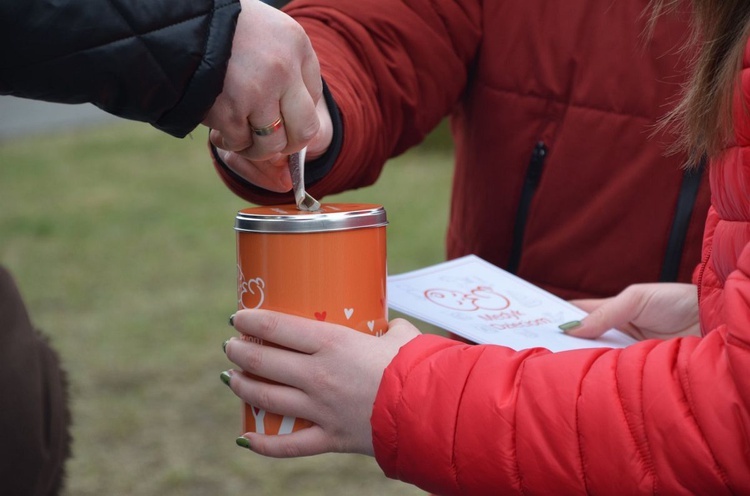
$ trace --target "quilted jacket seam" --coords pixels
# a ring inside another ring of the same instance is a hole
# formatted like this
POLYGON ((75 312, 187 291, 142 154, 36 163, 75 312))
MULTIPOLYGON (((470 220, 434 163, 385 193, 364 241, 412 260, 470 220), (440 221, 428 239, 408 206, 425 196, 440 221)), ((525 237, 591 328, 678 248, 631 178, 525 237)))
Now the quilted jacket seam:
POLYGON ((421 363, 424 359, 424 358, 418 362, 413 364, 399 380, 400 386, 397 403, 398 409, 393 419, 394 438, 396 441, 394 459, 400 479, 400 473, 401 473, 399 460, 400 456, 400 446, 398 442, 400 438, 400 411, 403 406, 404 391, 406 382, 408 377, 419 363, 421 363))
POLYGON ((579 461, 583 485, 586 494, 591 494, 588 485, 588 479, 586 473, 585 458, 584 454, 583 441, 581 433, 582 432, 580 418, 580 410, 578 406, 582 395, 582 389, 581 385, 589 373, 596 363, 603 355, 601 355, 589 365, 586 371, 582 375, 579 385, 578 393, 576 401, 575 414, 575 423, 576 427, 579 461))
MULTIPOLYGON (((396 441, 400 439, 400 411, 403 407, 404 403, 403 401, 406 382, 414 370, 435 354, 431 353, 430 355, 422 356, 419 360, 415 360, 399 379, 400 387, 397 401, 398 409, 393 419, 393 426, 396 441)), ((399 474, 399 479, 401 479, 400 458, 400 453, 399 442, 396 443, 394 460, 399 474)), ((447 348, 441 347, 438 352, 445 350, 447 348)))
POLYGON ((632 414, 629 413, 622 400, 623 396, 623 392, 621 389, 621 382, 618 376, 618 367, 615 368, 615 382, 617 390, 617 398, 623 417, 625 421, 632 440, 644 464, 648 471, 652 481, 652 494, 658 494, 657 485, 656 472, 653 459, 651 455, 651 449, 647 433, 645 427, 644 396, 644 385, 645 363, 647 359, 646 355, 640 368, 640 384, 639 391, 640 419, 644 426, 643 443, 639 443, 638 438, 634 431, 632 424, 632 414))
MULTIPOLYGON (((645 411, 644 398, 645 394, 644 392, 645 382, 644 378, 645 370, 645 363, 648 358, 648 354, 644 358, 643 364, 640 369, 641 374, 640 378, 639 399, 641 420, 644 425, 644 447, 646 456, 644 457, 652 477, 652 494, 658 494, 658 481, 656 476, 656 472, 653 459, 651 455, 652 451, 651 446, 645 425, 645 421, 646 415, 645 411)), ((621 401, 622 395, 618 395, 619 400, 624 412, 624 406, 621 401)), ((617 381, 618 387, 619 390, 619 381, 617 381)))
POLYGON ((650 123, 654 123, 654 117, 645 116, 637 113, 619 112, 610 108, 605 108, 589 104, 585 104, 571 100, 564 95, 560 97, 553 95, 536 94, 531 92, 512 89, 503 88, 495 86, 482 82, 481 84, 491 91, 510 94, 518 97, 546 101, 569 108, 573 108, 598 112, 624 117, 635 118, 650 123))
POLYGON ((201 60, 195 71, 191 75, 185 86, 185 88, 178 102, 163 115, 168 115, 171 111, 180 106, 184 96, 190 92, 197 74, 201 73, 206 64, 206 57, 209 40, 211 37, 211 27, 215 15, 216 9, 211 9, 211 12, 208 14, 207 25, 208 26, 206 36, 204 36, 201 54, 201 60))
POLYGON ((456 445, 458 436, 457 430, 458 420, 461 416, 461 406, 463 402, 464 394, 469 378, 476 367, 477 363, 483 356, 486 348, 483 348, 478 356, 474 360, 474 362, 467 373, 461 390, 459 402, 457 406, 453 429, 453 436, 451 448, 451 466, 454 476, 455 487, 458 489, 460 494, 469 494, 468 492, 463 490, 459 481, 458 470, 455 459, 456 445))
MULTIPOLYGON (((523 477, 521 471, 518 453, 518 417, 517 398, 513 416, 513 436, 512 455, 515 462, 516 478, 517 476, 519 490, 521 494, 528 494, 524 487, 523 477)), ((527 362, 525 359, 519 368, 518 375, 519 379, 516 387, 516 391, 520 390, 521 383, 523 379, 523 375, 527 362)))
MULTIPOLYGON (((157 32, 187 22, 191 19, 182 20, 180 23, 174 23, 156 30, 150 31, 143 33, 136 33, 136 29, 134 27, 122 13, 116 4, 112 0, 108 0, 108 3, 112 6, 113 10, 117 12, 121 19, 126 23, 133 34, 131 36, 121 39, 120 41, 131 39, 135 40, 146 49, 152 59, 158 62, 159 58, 154 54, 151 48, 142 38, 143 35, 157 32)), ((169 86, 174 90, 176 89, 172 81, 168 77, 163 67, 160 63, 156 63, 164 81, 169 82, 169 86)), ((210 14, 213 15, 213 10, 210 14)))
MULTIPOLYGON (((727 487, 731 493, 736 494, 731 488, 726 472, 720 464, 709 444, 698 419, 698 412, 694 407, 695 403, 693 397, 690 375, 688 373, 688 367, 682 367, 679 372, 685 385, 684 391, 687 404, 696 429, 699 433, 710 455, 717 474, 719 475, 725 487, 727 487)), ((680 340, 680 347, 683 341, 680 340)))
MULTIPOLYGON (((185 86, 185 91, 183 92, 183 96, 190 92, 197 74, 201 72, 206 65, 206 56, 210 38, 211 40, 211 27, 216 11, 231 6, 231 2, 212 9, 208 17, 208 30, 207 34, 204 38, 201 61, 196 69, 193 73, 185 86)), ((173 108, 173 109, 179 106, 182 100, 182 97, 173 108)))
MULTIPOLYGON (((137 33, 133 33, 114 39, 98 43, 94 45, 71 52, 68 52, 57 57, 33 63, 36 65, 49 63, 64 59, 78 54, 82 54, 90 51, 95 50, 114 44, 133 39, 138 39, 142 36, 151 34, 166 30, 209 15, 213 18, 214 12, 232 6, 232 2, 216 7, 212 8, 210 13, 202 12, 197 14, 169 24, 145 31, 137 33)), ((115 6, 115 9, 123 20, 127 21, 115 6)), ((132 31, 132 26, 128 23, 128 25, 132 31)), ((19 67, 21 70, 23 67, 19 67)))
MULTIPOLYGON (((208 19, 207 26, 206 35, 203 40, 203 46, 202 57, 200 63, 184 86, 184 90, 175 105, 165 112, 155 125, 159 128, 161 124, 165 130, 168 128, 170 120, 174 120, 174 112, 184 109, 183 101, 192 98, 194 93, 199 93, 206 90, 199 84, 195 84, 196 79, 202 78, 199 83, 205 78, 206 68, 210 69, 212 64, 209 60, 208 48, 211 41, 217 36, 221 36, 215 34, 216 30, 213 24, 217 12, 224 9, 233 7, 240 2, 238 1, 230 1, 218 7, 211 9, 210 13, 206 14, 208 19)), ((213 105, 215 94, 208 106, 213 105)), ((231 55, 231 48, 227 57, 228 59, 231 55)), ((201 116, 199 120, 202 120, 205 114, 201 116)), ((221 87, 219 87, 219 92, 221 91, 221 87)))
POLYGON ((741 348, 746 351, 750 351, 750 344, 744 340, 731 333, 728 333, 727 338, 727 344, 735 345, 741 348))

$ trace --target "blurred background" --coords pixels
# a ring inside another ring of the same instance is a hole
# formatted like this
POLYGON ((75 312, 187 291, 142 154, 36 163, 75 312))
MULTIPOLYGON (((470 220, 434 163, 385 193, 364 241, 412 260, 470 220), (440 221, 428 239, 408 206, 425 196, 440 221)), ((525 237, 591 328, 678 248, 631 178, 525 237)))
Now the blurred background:
MULTIPOLYGON (((199 127, 187 139, 174 139, 144 124, 118 120, 89 105, 64 106, 0 96, 0 262, 11 270, 28 305, 33 322, 49 336, 69 373, 74 423, 73 457, 68 466, 66 495, 352 495, 422 495, 422 491, 384 477, 372 457, 338 454, 288 460, 267 459, 235 446, 240 420, 240 401, 218 380, 221 371, 231 367, 220 346, 233 332, 226 322, 236 303, 234 214, 249 205, 228 191, 213 170, 207 149, 207 128, 199 127)), ((442 261, 452 166, 452 146, 444 123, 419 147, 389 162, 377 185, 324 199, 328 201, 374 202, 384 205, 388 214, 388 265, 391 275, 442 261)))

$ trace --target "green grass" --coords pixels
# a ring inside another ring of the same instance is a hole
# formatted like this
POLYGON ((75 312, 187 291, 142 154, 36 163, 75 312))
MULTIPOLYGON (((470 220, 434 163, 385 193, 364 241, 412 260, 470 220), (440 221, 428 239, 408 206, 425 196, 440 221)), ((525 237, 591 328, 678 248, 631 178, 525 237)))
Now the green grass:
MULTIPOLYGON (((238 448, 234 442, 239 430, 240 403, 220 382, 218 373, 231 366, 221 352, 221 343, 233 334, 226 322, 236 302, 234 214, 248 204, 233 195, 220 183, 207 157, 205 128, 197 129, 192 139, 176 140, 142 124, 124 122, 93 129, 0 142, 0 261, 15 275, 36 325, 48 333, 70 374, 74 420, 74 456, 68 466, 67 495, 340 495, 423 494, 413 487, 386 479, 370 457, 336 454, 290 460, 267 459, 238 448)), ((324 199, 384 204, 391 222, 388 228, 389 271, 399 273, 443 260, 452 157, 449 146, 443 145, 444 125, 425 145, 391 161, 377 185, 324 199)))

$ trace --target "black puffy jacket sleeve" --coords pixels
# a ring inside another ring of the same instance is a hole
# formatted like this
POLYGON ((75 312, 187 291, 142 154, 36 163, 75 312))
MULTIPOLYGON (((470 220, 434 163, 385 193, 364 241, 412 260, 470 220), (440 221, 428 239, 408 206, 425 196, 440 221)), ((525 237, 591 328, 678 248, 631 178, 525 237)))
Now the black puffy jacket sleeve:
POLYGON ((147 122, 159 129, 177 137, 183 137, 200 123, 221 91, 240 7, 238 0, 0 0, 0 94, 61 103, 92 103, 105 111, 123 118, 147 122))

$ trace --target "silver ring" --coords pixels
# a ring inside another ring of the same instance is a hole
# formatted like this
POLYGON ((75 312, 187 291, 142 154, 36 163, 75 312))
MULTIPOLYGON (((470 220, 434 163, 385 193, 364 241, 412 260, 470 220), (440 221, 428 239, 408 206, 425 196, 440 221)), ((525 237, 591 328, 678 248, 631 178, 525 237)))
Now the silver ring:
POLYGON ((277 130, 282 127, 283 123, 283 119, 280 115, 275 121, 268 125, 263 127, 257 128, 253 127, 251 123, 250 126, 254 134, 258 136, 267 136, 273 133, 277 130))

